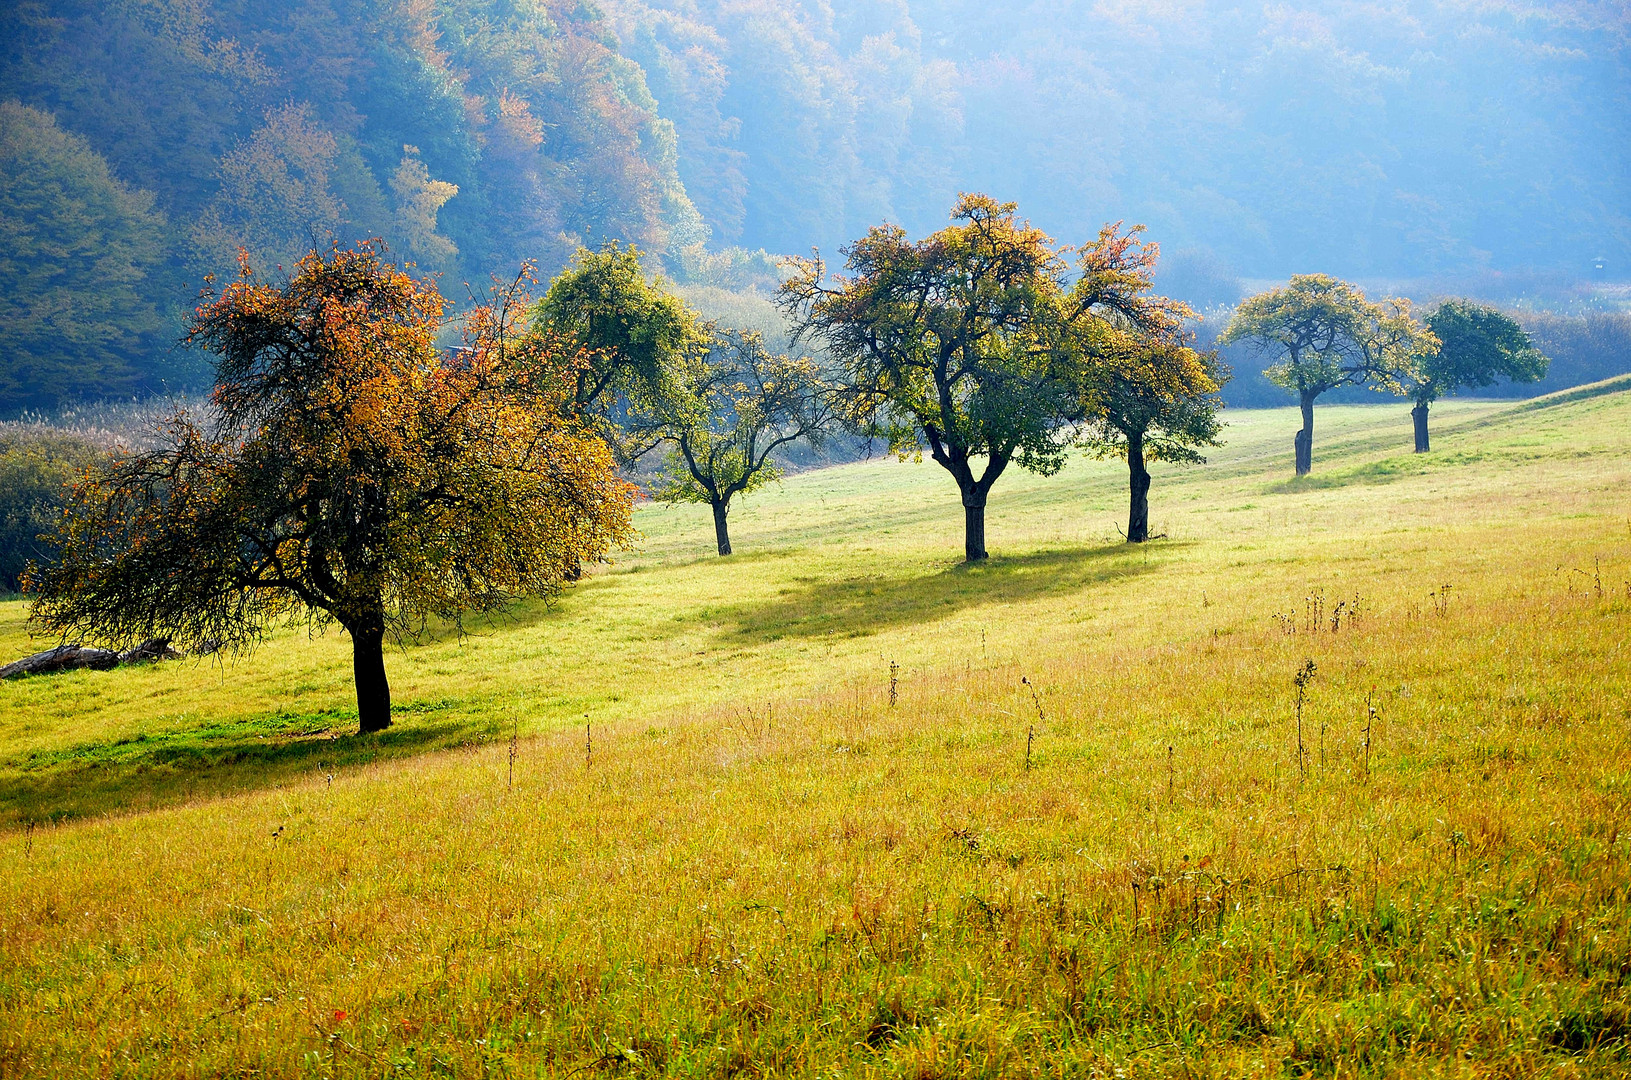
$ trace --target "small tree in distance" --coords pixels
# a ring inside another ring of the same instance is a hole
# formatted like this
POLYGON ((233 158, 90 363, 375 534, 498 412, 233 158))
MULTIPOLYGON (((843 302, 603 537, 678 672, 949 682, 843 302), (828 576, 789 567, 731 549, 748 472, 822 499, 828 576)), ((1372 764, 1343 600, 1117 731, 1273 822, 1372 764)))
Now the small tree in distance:
POLYGON ((718 555, 732 554, 727 522, 731 500, 781 477, 770 455, 779 448, 802 439, 818 445, 832 420, 830 397, 814 360, 769 354, 757 333, 716 329, 705 354, 692 363, 684 400, 699 407, 679 409, 655 431, 673 446, 653 495, 661 501, 706 503, 712 508, 718 555))
POLYGON ((1080 442, 1098 457, 1119 456, 1128 462, 1130 493, 1127 541, 1140 544, 1148 539, 1148 459, 1190 464, 1205 462, 1194 447, 1216 445, 1220 385, 1227 377, 1213 353, 1200 353, 1189 347, 1185 321, 1196 317, 1187 304, 1149 293, 1160 247, 1141 239, 1142 225, 1123 232, 1119 223, 1103 227, 1097 239, 1081 250, 1078 278, 1067 297, 1061 345, 1077 384, 1080 401, 1080 442))
POLYGON ((1412 412, 1416 453, 1424 453, 1430 450, 1428 419, 1430 403, 1442 396, 1456 394, 1460 389, 1490 386, 1501 376, 1523 384, 1545 378, 1550 360, 1534 347, 1527 333, 1512 319, 1496 309, 1462 300, 1444 301, 1426 317, 1426 325, 1439 342, 1439 347, 1425 358, 1408 389, 1415 402, 1412 412))
POLYGON ((164 636, 188 648, 250 649, 276 622, 338 623, 350 634, 361 732, 376 732, 390 725, 390 693, 383 660, 384 638, 413 639, 431 616, 459 620, 466 611, 493 611, 522 596, 553 596, 579 561, 595 560, 629 538, 633 488, 615 477, 609 450, 569 413, 575 356, 511 347, 525 299, 525 275, 466 318, 466 349, 447 357, 435 349, 444 303, 432 284, 415 280, 366 246, 306 256, 285 286, 259 282, 243 259, 239 278, 205 301, 191 320, 189 341, 218 355, 209 427, 178 414, 169 424, 167 447, 120 459, 93 474, 73 493, 60 534, 61 561, 37 573, 31 621, 40 630, 88 635, 117 643, 164 636))
POLYGON ((1295 440, 1295 472, 1300 477, 1312 471, 1313 404, 1320 395, 1342 386, 1360 386, 1400 394, 1424 358, 1436 347, 1436 339, 1411 316, 1409 301, 1395 298, 1372 304, 1356 286, 1326 275, 1297 275, 1286 287, 1261 293, 1244 301, 1218 340, 1222 345, 1247 340, 1276 360, 1264 373, 1272 382, 1298 395, 1303 425, 1295 440))

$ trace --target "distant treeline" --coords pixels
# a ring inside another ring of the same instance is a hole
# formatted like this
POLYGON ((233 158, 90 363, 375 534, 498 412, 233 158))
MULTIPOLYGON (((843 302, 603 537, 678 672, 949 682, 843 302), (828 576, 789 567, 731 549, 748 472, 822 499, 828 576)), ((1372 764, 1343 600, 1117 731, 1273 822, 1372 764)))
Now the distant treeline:
POLYGON ((231 275, 241 246, 259 267, 289 266, 314 244, 378 235, 425 271, 441 272, 454 298, 493 269, 533 258, 552 271, 579 245, 617 237, 662 253, 701 245, 706 230, 677 176, 674 127, 659 117, 639 66, 619 55, 609 29, 592 4, 512 3, 505 0, 354 0, 349 3, 155 0, 138 4, 57 0, 0 7, 0 94, 17 99, 0 105, 0 324, 6 361, 0 368, 0 413, 88 397, 175 388, 208 378, 204 364, 172 348, 205 274, 231 275))

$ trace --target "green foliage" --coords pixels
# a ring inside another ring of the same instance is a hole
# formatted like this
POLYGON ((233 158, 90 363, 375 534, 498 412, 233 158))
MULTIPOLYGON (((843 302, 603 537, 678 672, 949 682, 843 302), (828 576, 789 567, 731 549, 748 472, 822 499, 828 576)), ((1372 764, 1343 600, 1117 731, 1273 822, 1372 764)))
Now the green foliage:
POLYGON ((878 225, 845 250, 847 268, 854 276, 829 289, 822 260, 794 260, 795 273, 783 288, 783 302, 805 333, 825 343, 844 368, 843 411, 849 423, 864 435, 887 439, 892 451, 906 455, 928 447, 935 461, 952 472, 966 492, 978 488, 980 498, 1012 460, 1042 475, 1058 471, 1068 442, 1058 423, 1070 410, 1066 388, 1056 369, 1048 335, 1062 289, 1064 262, 1052 238, 1016 218, 1016 207, 981 195, 964 195, 952 209, 953 225, 915 243, 898 226, 878 225), (973 456, 988 459, 983 476, 976 481, 968 463, 973 456))
POLYGON ((152 196, 123 186, 85 139, 62 129, 50 114, 12 102, 0 102, 0 330, 8 360, 0 369, 0 410, 53 406, 67 399, 123 393, 152 386, 152 370, 142 371, 142 361, 166 349, 166 323, 151 298, 154 283, 169 280, 163 269, 165 217, 155 210, 152 196))
POLYGON ((1405 386, 1438 342, 1411 316, 1409 301, 1393 298, 1372 304, 1358 287, 1326 275, 1296 275, 1286 287, 1261 293, 1244 301, 1218 340, 1223 345, 1247 340, 1276 361, 1264 372, 1273 383, 1308 400, 1339 386, 1363 386, 1403 394, 1405 386))
POLYGON ((21 187, 0 212, 41 236, 56 230, 104 255, 100 288, 87 284, 83 258, 47 249, 37 259, 63 300, 54 310, 83 312, 85 326, 99 326, 102 311, 123 330, 116 345, 88 330, 78 376, 48 378, 26 369, 0 381, 0 409, 154 385, 180 326, 161 327, 156 314, 182 306, 206 274, 230 275, 242 246, 259 266, 292 266, 309 247, 380 237, 424 268, 467 280, 484 280, 491 269, 533 260, 558 269, 580 243, 620 239, 657 251, 702 244, 707 232, 678 178, 675 132, 658 114, 639 67, 617 53, 602 17, 592 8, 487 0, 360 0, 356 3, 208 4, 185 0, 109 4, 64 0, 59 3, 6 5, 0 16, 0 78, 11 93, 83 138, 65 150, 58 135, 32 133, 73 204, 88 202, 82 229, 21 187), (106 192, 110 171, 156 195, 106 192), (164 218, 184 226, 165 232, 164 218))
POLYGON ((1132 335, 1100 357, 1085 382, 1083 443, 1097 456, 1127 458, 1134 445, 1142 458, 1180 464, 1200 464, 1206 461, 1196 448, 1217 446, 1222 426, 1217 414, 1223 405, 1218 391, 1229 376, 1214 353, 1198 351, 1182 343, 1132 335))
POLYGON ((1439 340, 1439 347, 1422 362, 1419 374, 1408 390, 1419 404, 1426 404, 1464 388, 1486 387, 1503 377, 1514 382, 1533 383, 1545 377, 1550 360, 1533 346, 1528 334, 1514 319, 1492 308, 1462 300, 1443 302, 1426 317, 1427 328, 1439 340))
POLYGON ((57 554, 51 535, 55 532, 72 483, 86 470, 106 455, 100 447, 73 436, 44 429, 17 428, 0 429, 0 591, 15 592, 20 588, 22 576, 30 563, 49 563, 57 554))
POLYGON ((788 444, 802 439, 819 444, 831 419, 830 396, 818 366, 811 359, 769 354, 757 333, 714 328, 710 333, 706 350, 686 366, 686 404, 694 402, 697 407, 674 410, 656 431, 672 448, 652 495, 665 502, 696 502, 712 504, 719 516, 721 554, 729 551, 722 520, 731 500, 781 477, 771 455, 788 444))
POLYGON ((569 268, 556 277, 533 311, 530 332, 535 339, 560 339, 581 355, 572 395, 572 407, 577 414, 592 418, 624 462, 630 462, 654 445, 653 424, 683 408, 688 391, 683 368, 705 344, 708 333, 693 310, 661 284, 647 280, 638 248, 610 242, 597 251, 579 249, 569 268))

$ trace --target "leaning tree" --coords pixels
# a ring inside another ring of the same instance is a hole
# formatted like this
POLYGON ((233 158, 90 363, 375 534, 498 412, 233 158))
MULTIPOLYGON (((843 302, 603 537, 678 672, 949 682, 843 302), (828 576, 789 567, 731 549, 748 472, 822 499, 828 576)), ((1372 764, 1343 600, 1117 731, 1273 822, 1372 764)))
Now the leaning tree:
POLYGON ((1205 462, 1196 448, 1217 445, 1220 386, 1228 377, 1214 353, 1193 350, 1185 321, 1196 317, 1188 305, 1150 293, 1159 247, 1142 239, 1142 226, 1122 232, 1119 224, 1103 226, 1097 239, 1080 250, 1078 277, 1065 300, 1058 345, 1080 393, 1080 443, 1097 457, 1122 457, 1129 466, 1129 513, 1126 539, 1134 544, 1148 540, 1149 460, 1187 464, 1205 462))
POLYGON ((1297 275, 1284 287, 1259 294, 1244 301, 1219 338, 1219 343, 1250 342, 1275 361, 1263 372, 1274 384, 1299 395, 1303 425, 1295 440, 1295 471, 1299 477, 1311 472, 1314 402, 1320 395, 1342 386, 1365 386, 1397 395, 1438 342, 1412 315, 1408 300, 1393 298, 1372 304, 1356 286, 1326 275, 1297 275))
POLYGON ((382 643, 414 638, 432 617, 458 620, 468 611, 493 611, 520 597, 554 595, 578 562, 597 559, 629 538, 633 488, 615 476, 609 450, 566 408, 577 372, 567 351, 554 366, 541 361, 540 347, 512 348, 525 298, 523 276, 466 317, 464 350, 437 350, 445 303, 430 282, 416 280, 364 245, 305 257, 285 285, 263 283, 242 259, 239 277, 217 294, 209 292, 191 320, 188 341, 216 354, 216 381, 207 425, 178 414, 169 424, 163 449, 127 456, 89 475, 73 494, 61 528, 59 561, 36 574, 32 622, 40 629, 122 642, 165 636, 188 648, 249 649, 277 622, 337 623, 351 636, 361 732, 380 731, 392 722, 382 643))
POLYGON ((821 258, 790 260, 794 273, 781 289, 780 301, 794 321, 797 337, 820 338, 843 371, 837 405, 846 423, 863 435, 886 439, 893 452, 905 455, 924 449, 957 480, 965 512, 965 558, 971 562, 986 558, 985 512, 989 491, 1011 463, 1045 475, 1060 469, 1070 440, 1064 425, 1073 405, 1068 379, 1061 378, 1052 339, 1065 264, 1049 236, 1016 218, 1016 205, 965 193, 952 209, 952 225, 916 243, 896 226, 879 225, 844 250, 850 274, 829 287, 821 258))
POLYGON ((801 439, 818 445, 833 419, 831 396, 817 364, 809 358, 770 354, 757 333, 715 327, 710 333, 706 349, 688 365, 681 407, 668 412, 654 425, 653 434, 672 446, 653 493, 659 501, 708 503, 712 508, 719 556, 732 554, 727 518, 732 499, 776 480, 781 474, 772 456, 775 451, 801 439))
POLYGON ((1496 309, 1462 300, 1444 301, 1426 317, 1426 326, 1439 341, 1439 348, 1424 359, 1408 391, 1416 403, 1412 410, 1416 453, 1424 453, 1430 450, 1428 418, 1430 404, 1441 396, 1452 395, 1464 388, 1487 387, 1503 377, 1515 382, 1532 383, 1545 377, 1550 360, 1534 346, 1525 330, 1512 319, 1496 309))

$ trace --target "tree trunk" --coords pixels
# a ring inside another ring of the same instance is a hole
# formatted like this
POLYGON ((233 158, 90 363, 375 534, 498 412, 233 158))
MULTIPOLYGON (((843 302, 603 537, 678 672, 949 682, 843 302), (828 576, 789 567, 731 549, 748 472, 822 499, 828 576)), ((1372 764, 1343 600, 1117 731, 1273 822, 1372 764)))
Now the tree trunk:
POLYGON ((1411 413, 1414 423, 1415 453, 1426 453, 1430 450, 1428 422, 1429 406, 1427 402, 1420 402, 1413 408, 1411 413))
POLYGON ((727 556, 733 553, 728 533, 727 520, 728 502, 712 502, 712 507, 718 552, 719 556, 727 556))
POLYGON ((359 711, 360 733, 367 734, 384 730, 391 725, 391 706, 390 693, 383 658, 383 625, 375 624, 365 628, 348 628, 353 640, 354 674, 359 711))
POLYGON ((1311 472, 1313 425, 1313 407, 1315 395, 1306 392, 1301 395, 1301 405, 1303 425, 1295 440, 1295 468, 1297 476, 1305 476, 1311 472))
POLYGON ((1142 543, 1148 539, 1148 492, 1151 482, 1151 477, 1145 465, 1141 436, 1128 438, 1128 461, 1130 476, 1130 506, 1126 540, 1133 543, 1142 543))
POLYGON ((965 495, 964 501, 965 511, 965 562, 977 562, 987 558, 985 543, 985 504, 982 498, 976 506, 970 495, 965 495))

